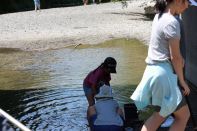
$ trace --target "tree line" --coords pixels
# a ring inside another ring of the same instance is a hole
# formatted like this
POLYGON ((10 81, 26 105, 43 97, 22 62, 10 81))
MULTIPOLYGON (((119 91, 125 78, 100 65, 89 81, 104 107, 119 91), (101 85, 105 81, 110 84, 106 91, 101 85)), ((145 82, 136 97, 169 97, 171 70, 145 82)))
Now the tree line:
MULTIPOLYGON (((34 1, 32 0, 1 0, 0 9, 0 14, 9 13, 24 11, 34 10, 34 1)), ((53 8, 57 7, 61 7, 76 6, 81 5, 83 4, 83 0, 40 0, 41 6, 42 9, 53 8)), ((102 0, 102 2, 108 2, 111 0, 102 0)), ((89 3, 93 3, 91 2, 93 1, 89 0, 89 3)))

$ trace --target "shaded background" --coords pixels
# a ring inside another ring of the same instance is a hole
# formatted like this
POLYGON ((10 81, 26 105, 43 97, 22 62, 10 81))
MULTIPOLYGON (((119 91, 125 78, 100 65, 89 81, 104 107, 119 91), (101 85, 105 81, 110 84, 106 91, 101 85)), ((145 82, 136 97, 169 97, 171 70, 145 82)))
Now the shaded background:
MULTIPOLYGON (((34 8, 34 4, 33 0, 1 0, 0 9, 0 14, 16 12, 22 11, 26 11, 33 10, 34 8)), ((61 7, 76 6, 81 5, 83 4, 83 0, 40 0, 41 4, 41 8, 44 9, 50 8, 61 7)), ((102 0, 102 3, 109 2, 111 1, 109 0, 102 0)), ((92 3, 92 0, 89 0, 89 3, 92 3)), ((95 0, 96 4, 98 1, 99 0, 95 0)))
POLYGON ((184 48, 185 64, 186 62, 185 69, 185 75, 190 87, 191 87, 191 92, 188 98, 190 107, 191 107, 191 118, 193 118, 193 122, 192 122, 196 127, 197 117, 197 106, 196 102, 197 94, 197 7, 192 6, 186 10, 183 15, 183 21, 185 37, 185 41, 183 45, 181 46, 184 48))
POLYGON ((183 16, 184 27, 185 33, 185 48, 186 66, 186 78, 193 84, 197 86, 197 53, 197 7, 193 7, 193 6, 186 10, 186 11, 183 16))

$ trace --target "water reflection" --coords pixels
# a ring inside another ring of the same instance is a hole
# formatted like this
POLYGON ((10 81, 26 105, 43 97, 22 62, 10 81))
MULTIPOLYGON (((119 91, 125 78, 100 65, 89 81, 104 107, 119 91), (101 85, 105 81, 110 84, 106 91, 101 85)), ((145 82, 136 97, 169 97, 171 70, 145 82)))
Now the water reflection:
POLYGON ((87 130, 86 111, 87 103, 82 88, 82 81, 89 71, 97 67, 106 57, 111 56, 117 59, 117 74, 112 75, 111 85, 113 86, 115 98, 122 104, 130 102, 129 97, 141 78, 145 65, 144 61, 146 54, 146 47, 137 40, 132 40, 120 39, 116 40, 108 41, 105 43, 97 45, 81 45, 75 48, 74 47, 55 50, 49 50, 41 52, 30 52, 16 51, 9 50, 10 53, 0 52, 0 60, 1 58, 0 67, 0 106, 26 125, 33 130, 52 130, 83 131, 87 130))

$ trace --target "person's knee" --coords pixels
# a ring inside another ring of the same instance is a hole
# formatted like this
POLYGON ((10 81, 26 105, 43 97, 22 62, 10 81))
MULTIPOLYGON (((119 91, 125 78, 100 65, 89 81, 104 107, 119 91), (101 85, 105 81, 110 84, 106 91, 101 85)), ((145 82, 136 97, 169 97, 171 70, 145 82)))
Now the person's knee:
POLYGON ((89 106, 92 106, 96 103, 95 102, 94 98, 92 94, 86 94, 86 97, 88 101, 89 106))
POLYGON ((90 117, 94 115, 96 115, 96 110, 94 106, 89 106, 87 111, 88 115, 88 117, 90 117))
POLYGON ((91 99, 89 99, 88 102, 89 106, 93 106, 95 103, 95 101, 91 99))
POLYGON ((157 129, 165 119, 165 118, 160 115, 159 112, 154 112, 148 119, 148 121, 147 119, 142 128, 142 131, 148 131, 151 130, 149 131, 157 130, 157 129))
POLYGON ((94 106, 89 106, 88 109, 89 112, 93 114, 96 114, 96 111, 94 106))

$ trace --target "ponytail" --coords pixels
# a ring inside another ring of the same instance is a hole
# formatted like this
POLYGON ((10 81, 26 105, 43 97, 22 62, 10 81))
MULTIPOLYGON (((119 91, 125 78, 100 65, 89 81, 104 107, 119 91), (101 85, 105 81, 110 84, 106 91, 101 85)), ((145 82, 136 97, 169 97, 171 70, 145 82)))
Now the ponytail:
POLYGON ((159 19, 161 17, 165 10, 168 4, 172 2, 174 0, 156 0, 155 8, 156 10, 159 14, 159 19))
POLYGON ((94 72, 99 68, 105 67, 105 64, 103 63, 101 63, 97 68, 92 71, 93 72, 94 72))

